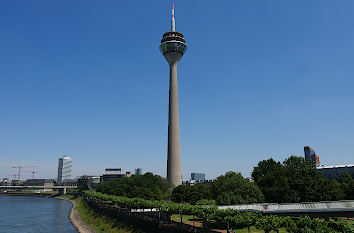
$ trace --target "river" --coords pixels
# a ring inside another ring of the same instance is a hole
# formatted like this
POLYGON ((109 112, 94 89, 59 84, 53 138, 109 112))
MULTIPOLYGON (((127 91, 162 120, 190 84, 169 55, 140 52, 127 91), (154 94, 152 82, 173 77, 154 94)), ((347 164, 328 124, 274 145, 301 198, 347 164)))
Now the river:
POLYGON ((24 197, 18 196, 0 196, 0 232, 3 233, 78 233, 69 220, 69 213, 72 206, 72 203, 68 201, 53 198, 39 197, 34 197, 28 196, 24 197))

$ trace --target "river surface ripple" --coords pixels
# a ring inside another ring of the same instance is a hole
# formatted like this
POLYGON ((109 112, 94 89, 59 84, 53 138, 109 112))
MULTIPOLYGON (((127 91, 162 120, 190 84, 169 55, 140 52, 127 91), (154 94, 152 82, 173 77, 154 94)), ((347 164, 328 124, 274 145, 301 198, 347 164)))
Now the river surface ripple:
POLYGON ((36 197, 4 196, 0 196, 0 232, 3 233, 78 233, 69 220, 69 213, 72 206, 71 202, 64 200, 42 197, 36 197))

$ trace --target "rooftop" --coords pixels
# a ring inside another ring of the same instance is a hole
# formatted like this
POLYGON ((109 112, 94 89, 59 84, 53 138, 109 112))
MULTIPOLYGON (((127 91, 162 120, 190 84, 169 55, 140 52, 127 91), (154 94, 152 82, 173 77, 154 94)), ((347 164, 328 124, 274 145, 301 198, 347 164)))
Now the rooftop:
POLYGON ((318 169, 326 169, 341 168, 350 167, 354 167, 354 164, 348 164, 346 165, 341 165, 327 166, 320 166, 316 168, 318 169))

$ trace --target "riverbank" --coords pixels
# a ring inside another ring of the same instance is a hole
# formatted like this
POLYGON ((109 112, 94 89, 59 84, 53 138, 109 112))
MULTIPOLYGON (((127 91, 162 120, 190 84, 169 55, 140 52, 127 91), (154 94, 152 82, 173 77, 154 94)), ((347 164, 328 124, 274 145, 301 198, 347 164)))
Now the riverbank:
POLYGON ((71 222, 76 229, 79 233, 98 233, 98 231, 96 231, 87 223, 81 218, 79 213, 77 209, 77 202, 74 197, 75 196, 69 195, 62 195, 54 198, 61 199, 71 201, 73 205, 71 209, 69 214, 69 218, 71 222))
POLYGON ((53 193, 42 193, 26 192, 9 192, 5 193, 0 193, 0 196, 30 196, 45 197, 49 197, 53 196, 53 193))
POLYGON ((55 198, 68 200, 72 202, 73 206, 70 212, 69 216, 70 220, 79 233, 143 233, 143 231, 135 226, 131 225, 128 225, 118 221, 119 220, 103 215, 96 212, 87 204, 83 198, 79 196, 75 197, 71 195, 63 195, 55 198))

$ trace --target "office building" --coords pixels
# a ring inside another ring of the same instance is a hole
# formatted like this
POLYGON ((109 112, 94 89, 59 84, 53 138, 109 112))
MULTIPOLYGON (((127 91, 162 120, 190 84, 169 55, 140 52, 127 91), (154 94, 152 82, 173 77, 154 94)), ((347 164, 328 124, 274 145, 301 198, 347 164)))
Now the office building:
POLYGON ((203 173, 191 173, 191 180, 205 180, 205 174, 203 173))
POLYGON ((94 176, 82 175, 78 180, 78 186, 83 188, 86 189, 90 189, 88 190, 95 189, 97 187, 100 182, 100 176, 94 176))
POLYGON ((325 179, 339 179, 342 172, 347 171, 353 178, 354 176, 354 164, 347 164, 349 165, 344 165, 326 166, 321 166, 317 167, 317 171, 319 171, 325 179))
POLYGON ((305 146, 304 148, 305 160, 309 161, 316 165, 317 166, 321 165, 320 164, 320 159, 319 157, 315 152, 312 147, 308 146, 305 146))
POLYGON ((12 180, 12 186, 19 186, 24 184, 25 180, 12 180))
POLYGON ((126 174, 122 174, 122 169, 120 168, 106 168, 105 171, 105 173, 103 174, 101 182, 105 182, 113 179, 117 179, 122 178, 126 176, 126 174))
POLYGON ((72 165, 72 159, 69 157, 64 155, 62 158, 59 158, 58 169, 58 173, 57 180, 58 184, 60 184, 64 181, 66 180, 70 180, 71 179, 72 165))
POLYGON ((181 168, 180 145, 179 111, 178 102, 178 95, 177 72, 177 65, 180 60, 184 54, 187 48, 183 34, 175 31, 174 7, 172 4, 172 12, 171 31, 164 33, 161 42, 160 49, 163 55, 169 64, 170 70, 169 100, 169 108, 168 131, 168 138, 167 161, 167 177, 170 182, 175 186, 182 184, 181 168))

